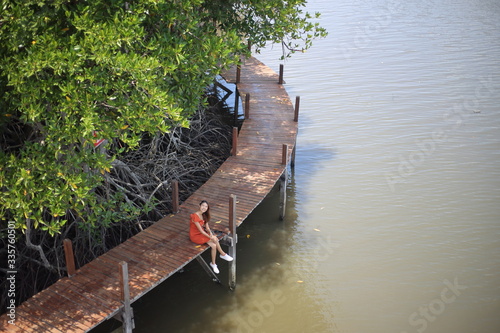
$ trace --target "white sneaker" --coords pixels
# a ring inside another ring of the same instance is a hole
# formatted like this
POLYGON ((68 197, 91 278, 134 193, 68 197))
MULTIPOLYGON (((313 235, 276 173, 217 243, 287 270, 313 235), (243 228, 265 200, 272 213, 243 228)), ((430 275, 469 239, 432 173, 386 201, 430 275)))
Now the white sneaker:
POLYGON ((216 264, 214 264, 210 263, 210 265, 213 270, 215 274, 219 274, 219 270, 216 264))
POLYGON ((224 256, 220 255, 220 259, 221 258, 227 261, 233 261, 233 258, 226 253, 224 256))

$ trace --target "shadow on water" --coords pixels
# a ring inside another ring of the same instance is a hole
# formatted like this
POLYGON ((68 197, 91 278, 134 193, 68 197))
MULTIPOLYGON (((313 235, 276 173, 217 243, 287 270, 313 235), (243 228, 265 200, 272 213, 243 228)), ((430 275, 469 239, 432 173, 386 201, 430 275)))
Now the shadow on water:
POLYGON ((317 175, 320 170, 326 169, 328 163, 333 164, 338 156, 337 151, 333 148, 321 143, 309 142, 301 143, 300 140, 300 132, 296 150, 296 162, 295 169, 292 179, 297 178, 297 181, 300 185, 299 191, 302 189, 310 188, 310 184, 314 176, 317 175))

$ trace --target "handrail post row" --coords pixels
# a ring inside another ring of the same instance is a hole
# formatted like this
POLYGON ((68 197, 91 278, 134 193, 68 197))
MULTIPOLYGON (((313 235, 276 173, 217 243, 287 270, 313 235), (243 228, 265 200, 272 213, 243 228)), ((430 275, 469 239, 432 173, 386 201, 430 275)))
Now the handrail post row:
POLYGON ((233 291, 236 287, 236 245, 237 241, 236 210, 236 195, 232 194, 229 197, 229 217, 228 221, 229 225, 229 229, 231 237, 231 244, 228 251, 229 255, 234 258, 229 264, 229 289, 233 291))
POLYGON ((238 136, 238 129, 237 127, 233 127, 232 136, 232 145, 231 154, 232 156, 236 156, 237 154, 238 136))
POLYGON ((246 93, 245 98, 245 119, 249 119, 250 117, 250 93, 246 93))
POLYGON ((278 84, 283 84, 284 82, 283 78, 284 72, 283 74, 284 70, 284 65, 282 64, 280 64, 279 73, 279 77, 278 84))
POLYGON ((282 163, 285 167, 283 172, 281 176, 280 177, 280 194, 279 215, 279 220, 283 220, 285 216, 286 206, 286 188, 288 180, 288 145, 284 144, 283 143, 282 154, 282 163))
POLYGON ((68 277, 69 277, 73 276, 76 272, 75 266, 74 255, 72 244, 72 241, 69 239, 64 239, 63 242, 65 257, 67 271, 68 277))
POLYGON ((172 207, 173 213, 177 213, 179 210, 179 185, 178 180, 172 180, 172 207))
POLYGON ((135 326, 133 315, 133 310, 131 306, 130 297, 129 283, 128 266, 127 262, 121 261, 119 264, 120 277, 121 297, 123 308, 121 314, 123 333, 131 333, 135 326))

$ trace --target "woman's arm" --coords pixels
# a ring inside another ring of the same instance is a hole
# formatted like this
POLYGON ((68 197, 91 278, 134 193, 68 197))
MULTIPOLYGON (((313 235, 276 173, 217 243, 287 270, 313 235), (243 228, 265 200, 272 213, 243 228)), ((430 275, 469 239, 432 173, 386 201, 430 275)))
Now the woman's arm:
POLYGON ((210 234, 209 237, 212 237, 213 235, 213 234, 209 226, 208 222, 206 222, 205 225, 205 227, 209 234, 210 234))
POLYGON ((211 238, 211 231, 209 235, 201 226, 199 222, 195 221, 193 221, 195 225, 200 232, 202 234, 206 236, 207 237, 211 238))
POLYGON ((211 230, 207 221, 205 224, 205 226, 207 230, 210 235, 207 237, 210 237, 212 241, 217 242, 218 240, 217 236, 214 235, 211 230))

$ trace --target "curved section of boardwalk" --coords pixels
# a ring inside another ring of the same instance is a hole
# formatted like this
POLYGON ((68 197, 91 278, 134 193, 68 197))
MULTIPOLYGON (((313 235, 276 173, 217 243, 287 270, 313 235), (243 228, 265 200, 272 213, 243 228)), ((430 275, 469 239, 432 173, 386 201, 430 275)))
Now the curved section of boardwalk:
MULTIPOLYGON (((197 246, 190 242, 188 234, 190 213, 197 210, 200 201, 206 199, 211 203, 212 226, 223 231, 228 225, 229 197, 232 193, 237 196, 236 217, 238 226, 252 212, 271 190, 283 172, 282 155, 283 143, 288 145, 290 155, 296 141, 297 123, 293 121, 294 110, 284 87, 278 83, 278 74, 254 58, 248 58, 241 68, 241 80, 237 87, 242 97, 250 93, 250 118, 245 120, 238 137, 237 155, 229 157, 210 179, 181 205, 179 213, 164 218, 150 227, 77 270, 76 274, 70 278, 65 277, 17 307, 15 325, 9 324, 9 317, 5 314, 0 317, 0 331, 5 332, 86 332, 119 313, 122 306, 120 292, 118 264, 123 261, 128 262, 130 293, 132 302, 144 295, 202 253, 206 248, 197 246)), ((227 82, 235 82, 236 71, 232 70, 225 75, 227 82)))

